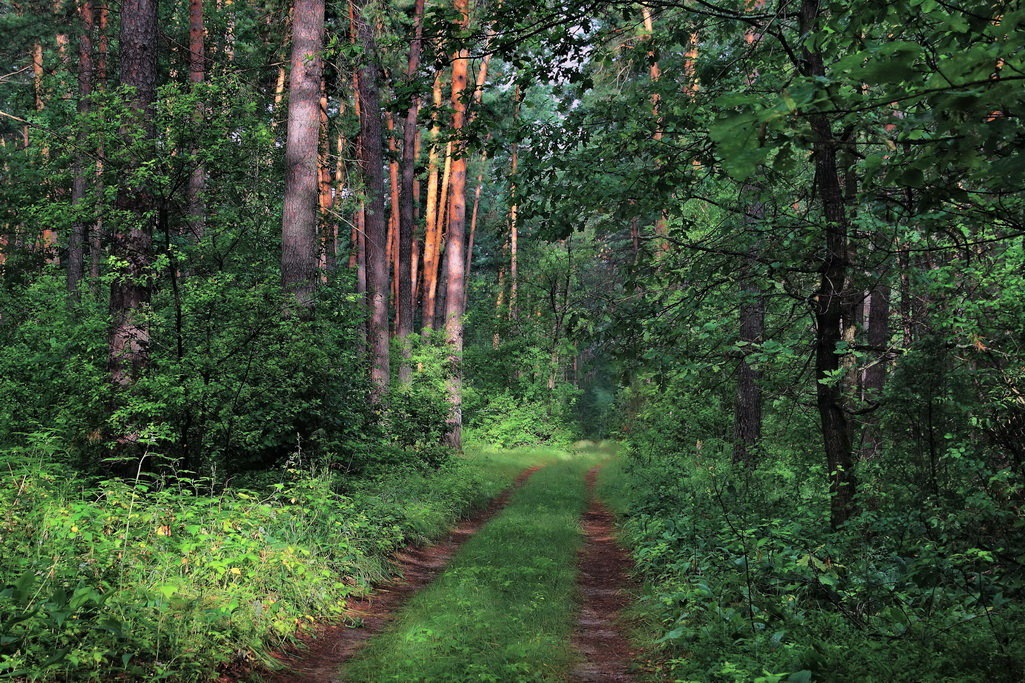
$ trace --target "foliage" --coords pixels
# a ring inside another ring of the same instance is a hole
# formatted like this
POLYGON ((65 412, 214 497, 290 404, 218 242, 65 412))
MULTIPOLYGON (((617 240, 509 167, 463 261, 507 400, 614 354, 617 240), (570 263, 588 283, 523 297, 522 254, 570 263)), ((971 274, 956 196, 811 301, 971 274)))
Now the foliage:
MULTIPOLYGON (((829 502, 813 449, 771 445, 757 470, 731 463, 729 443, 710 437, 698 418, 679 440, 659 443, 660 424, 649 424, 631 435, 629 460, 620 471, 609 471, 602 486, 623 515, 623 530, 649 588, 641 609, 661 625, 658 642, 666 675, 678 680, 805 680, 811 678, 940 680, 950 679, 1018 680, 1025 668, 1013 644, 1023 638, 1021 598, 1025 583, 1019 560, 1025 551, 1019 531, 1024 521, 1011 502, 1022 494, 1013 474, 972 446, 947 438, 935 464, 944 476, 932 494, 906 485, 907 453, 917 450, 911 442, 860 466, 862 515, 836 533, 820 523, 829 502)), ((677 402, 668 396, 651 410, 667 410, 677 402)))
POLYGON ((302 626, 337 615, 350 594, 366 590, 370 581, 388 572, 384 557, 399 545, 428 540, 445 531, 456 518, 484 504, 513 478, 532 456, 483 453, 474 458, 455 460, 429 474, 404 470, 337 491, 340 481, 328 472, 289 470, 262 490, 235 488, 213 495, 208 482, 143 478, 133 483, 113 479, 93 484, 69 477, 44 459, 10 472, 0 483, 0 552, 5 557, 0 579, 0 675, 49 679, 106 679, 123 675, 148 678, 202 679, 237 655, 245 659, 263 659, 269 648, 278 647, 302 626))

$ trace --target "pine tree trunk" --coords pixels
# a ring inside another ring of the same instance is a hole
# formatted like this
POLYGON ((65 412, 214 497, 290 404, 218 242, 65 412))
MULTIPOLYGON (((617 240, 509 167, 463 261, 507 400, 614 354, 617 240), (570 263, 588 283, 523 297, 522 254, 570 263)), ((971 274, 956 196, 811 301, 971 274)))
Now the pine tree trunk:
POLYGON ((333 268, 336 260, 335 245, 336 226, 332 223, 331 215, 334 198, 332 190, 333 181, 331 157, 331 142, 328 112, 328 97, 326 79, 322 78, 321 85, 321 95, 319 104, 320 116, 320 129, 318 165, 318 202, 319 216, 318 231, 319 235, 318 266, 320 273, 320 282, 326 283, 333 268))
POLYGON ((388 132, 389 166, 389 212, 387 246, 388 255, 387 259, 391 272, 391 294, 395 314, 394 328, 396 333, 399 325, 398 289, 401 269, 399 261, 400 184, 399 177, 399 165, 397 157, 398 151, 393 114, 386 112, 385 116, 388 132))
MULTIPOLYGON (((517 307, 518 285, 518 201, 517 197, 518 187, 518 144, 514 142, 511 146, 510 157, 510 192, 511 200, 509 210, 509 237, 510 257, 509 278, 510 284, 508 316, 510 320, 516 320, 518 314, 517 307)), ((514 121, 519 119, 521 95, 518 86, 514 91, 514 121)))
POLYGON ((285 187, 282 226, 282 281, 285 291, 292 293, 301 306, 310 307, 317 278, 318 174, 318 154, 320 123, 320 98, 324 28, 324 0, 295 0, 293 11, 293 33, 285 157, 285 187))
POLYGON ((384 202, 384 153, 382 141, 382 119, 379 98, 380 71, 377 62, 377 48, 372 29, 361 13, 361 8, 357 8, 355 18, 358 39, 362 45, 366 58, 359 71, 358 86, 358 97, 360 105, 360 144, 359 155, 364 174, 368 205, 365 214, 367 286, 367 297, 370 310, 370 325, 368 341, 371 358, 371 376, 376 398, 380 398, 387 389, 389 381, 389 356, 390 346, 388 303, 387 229, 384 202))
MULTIPOLYGON (((474 197, 473 207, 471 213, 470 226, 466 250, 466 263, 465 276, 467 283, 469 282, 472 268, 475 238, 477 229, 478 211, 483 185, 484 176, 488 160, 486 153, 481 158, 481 168, 477 176, 474 197)), ((465 310, 467 305, 467 299, 464 294, 463 310, 465 310)))
MULTIPOLYGON (((140 146, 141 158, 132 159, 136 168, 125 168, 126 180, 118 192, 116 203, 121 215, 113 230, 112 255, 119 264, 111 284, 110 308, 113 322, 109 343, 109 368, 111 381, 117 390, 124 391, 133 386, 149 363, 150 332, 144 315, 151 298, 151 282, 153 215, 156 209, 152 192, 136 175, 140 167, 156 154, 152 146, 153 135, 152 110, 155 102, 157 73, 157 0, 127 0, 123 3, 120 36, 120 85, 134 89, 129 103, 133 119, 121 133, 125 139, 140 137, 149 143, 140 146)), ((137 434, 120 435, 122 442, 135 441, 137 434)))
MULTIPOLYGON (((459 140, 454 149, 449 191, 448 231, 446 247, 447 277, 447 292, 445 314, 445 331, 449 357, 448 397, 450 405, 448 444, 457 449, 461 449, 462 415, 462 374, 464 281, 465 197, 467 154, 465 142, 459 140)), ((469 57, 469 51, 463 47, 455 54, 452 64, 452 83, 453 131, 456 136, 461 134, 465 120, 466 104, 463 97, 467 81, 469 57)), ((455 0, 454 7, 461 17, 460 25, 466 27, 469 23, 468 0, 455 0)))
POLYGON ((440 134, 440 125, 438 121, 439 110, 442 101, 441 72, 436 75, 432 92, 434 107, 432 115, 431 141, 428 156, 428 181, 426 203, 424 208, 425 224, 425 232, 422 276, 422 327, 425 332, 430 332, 433 328, 437 289, 438 263, 440 255, 440 242, 441 226, 437 225, 439 180, 439 156, 437 139, 440 134))
MULTIPOLYGON (((418 97, 413 97, 407 110, 403 130, 402 154, 400 160, 401 191, 399 198, 399 247, 398 262, 399 272, 397 309, 398 313, 397 335, 401 357, 398 372, 400 384, 407 385, 412 381, 411 354, 408 338, 414 328, 414 295, 416 280, 416 265, 413 254, 414 211, 416 194, 415 170, 418 118, 420 102, 418 97)), ((407 79, 413 81, 419 66, 422 52, 424 0, 416 0, 414 7, 414 37, 411 43, 407 69, 407 79)))
MULTIPOLYGON (((203 0, 190 0, 189 57, 189 81, 194 86, 204 83, 206 68, 205 37, 205 28, 203 12, 203 0)), ((196 241, 200 241, 205 233, 206 221, 205 193, 207 176, 205 166, 200 162, 196 162, 189 179, 187 197, 190 232, 196 241)), ((193 118, 195 126, 201 126, 204 116, 203 106, 198 104, 193 118)))
POLYGON ((441 176, 441 186, 435 222, 439 257, 436 259, 438 272, 432 283, 432 290, 429 296, 429 308, 426 315, 430 320, 432 329, 439 330, 444 328, 444 304, 443 299, 446 294, 447 273, 445 269, 447 254, 446 240, 447 236, 447 219, 449 211, 449 193, 452 170, 452 142, 446 144, 445 162, 441 176))
MULTIPOLYGON (((93 52, 94 14, 91 0, 81 0, 78 7, 81 23, 79 43, 78 96, 77 110, 80 116, 86 114, 91 108, 91 98, 94 75, 93 52)), ((78 300, 80 282, 84 276, 85 264, 85 248, 88 230, 87 224, 81 215, 76 215, 72 228, 68 246, 67 281, 68 290, 73 300, 78 300)), ((80 150, 76 153, 73 172, 71 203, 80 209, 86 195, 88 178, 91 174, 91 162, 81 151, 86 145, 85 135, 79 133, 78 143, 80 150)))

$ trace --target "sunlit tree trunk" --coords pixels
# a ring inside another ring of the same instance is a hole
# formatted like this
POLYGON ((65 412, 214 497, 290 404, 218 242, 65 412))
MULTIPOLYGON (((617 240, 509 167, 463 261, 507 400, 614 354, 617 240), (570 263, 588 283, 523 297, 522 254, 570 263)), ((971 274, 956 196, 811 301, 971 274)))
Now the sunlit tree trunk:
POLYGON ((396 332, 399 325, 398 289, 401 272, 399 260, 400 184, 399 177, 398 148, 395 133, 394 118, 390 112, 386 112, 385 116, 388 133, 389 165, 389 212, 387 246, 387 259, 391 272, 391 296, 394 303, 395 328, 396 332))
MULTIPOLYGON (((509 228, 509 300, 508 317, 512 320, 517 318, 518 314, 517 302, 519 281, 518 274, 518 165, 518 143, 514 142, 510 145, 510 161, 509 182, 510 204, 508 212, 509 228)), ((514 103, 513 120, 518 121, 520 114, 521 92, 517 86, 513 93, 514 103)))
MULTIPOLYGON (((454 147, 451 172, 446 251, 447 273, 447 292, 445 314, 445 333, 449 356, 448 398, 450 405, 448 442, 453 448, 461 449, 462 415, 462 376, 464 279, 465 198, 467 151, 465 142, 458 140, 454 147)), ((463 95, 466 88, 469 62, 469 49, 461 48, 454 56, 452 63, 452 79, 451 100, 453 111, 452 129, 456 137, 462 133, 465 120, 466 106, 463 95)), ((466 27, 469 22, 468 0, 455 0, 454 9, 460 16, 460 25, 466 27)))
POLYGON ((432 92, 434 108, 432 115, 432 124, 428 157, 428 180, 426 202, 424 209, 425 231, 422 276, 422 327, 425 332, 433 330, 435 302, 437 287, 438 264, 441 244, 441 226, 437 225, 439 180, 439 151, 438 138, 440 134, 439 111, 442 101, 441 72, 436 75, 432 92))
MULTIPOLYGON (((664 118, 662 112, 662 98, 658 92, 652 92, 651 97, 652 113, 654 128, 652 138, 657 144, 663 140, 664 118)), ((666 217, 664 210, 655 223, 655 232, 658 237, 656 258, 660 260, 664 257, 664 252, 668 250, 669 244, 665 238, 668 232, 666 217)), ((684 92, 693 95, 696 91, 694 73, 694 68, 696 56, 696 47, 692 47, 685 62, 685 79, 684 92)), ((649 61, 649 76, 653 84, 659 83, 661 79, 661 69, 653 47, 648 50, 647 54, 649 61)), ((642 19, 646 38, 649 42, 653 41, 654 35, 653 17, 650 7, 642 5, 642 19)), ((656 158, 656 166, 662 166, 661 158, 656 158)), ((692 33, 692 38, 696 46, 696 37, 692 33)))
POLYGON ((285 290, 293 294, 301 306, 310 306, 317 279, 318 173, 318 153, 320 122, 320 98, 325 9, 323 0, 295 0, 293 11, 293 33, 285 157, 285 186, 282 228, 282 282, 285 290))
POLYGON ((428 297, 429 307, 425 315, 431 320, 433 330, 442 329, 444 325, 444 316, 439 314, 444 311, 444 304, 442 300, 446 295, 445 285, 447 276, 445 266, 447 255, 446 239, 447 233, 447 220, 449 209, 449 191, 451 178, 453 145, 450 141, 446 146, 445 160, 441 177, 441 186, 435 223, 436 227, 436 235, 439 252, 437 260, 438 271, 432 282, 432 288, 428 297))
POLYGON ((318 175, 319 241, 318 264, 321 282, 327 282, 335 267, 337 256, 337 223, 333 220, 334 192, 336 181, 334 174, 338 169, 339 157, 336 163, 332 165, 330 126, 328 114, 328 97, 326 80, 322 78, 320 105, 320 153, 318 163, 318 175))

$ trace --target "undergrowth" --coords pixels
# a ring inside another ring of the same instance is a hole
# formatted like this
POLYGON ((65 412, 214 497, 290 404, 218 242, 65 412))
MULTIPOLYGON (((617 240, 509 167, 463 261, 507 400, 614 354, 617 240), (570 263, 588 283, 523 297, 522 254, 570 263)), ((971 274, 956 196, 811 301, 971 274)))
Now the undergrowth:
MULTIPOLYGON (((864 511, 854 522, 833 533, 824 522, 827 508, 823 472, 794 464, 792 457, 767 457, 755 471, 731 464, 727 449, 700 442, 691 451, 635 450, 620 471, 608 470, 601 493, 624 514, 623 531, 647 587, 640 609, 658 626, 659 678, 681 681, 952 680, 1017 681, 1025 676, 1020 644, 1025 641, 1021 537, 998 530, 1022 527, 1013 513, 1000 528, 986 522, 1015 492, 998 474, 976 488, 912 504, 908 493, 884 482, 882 461, 862 465, 864 511)), ((947 456, 948 467, 968 466, 954 455, 947 456)))
POLYGON ((267 650, 281 645, 302 625, 339 614, 349 596, 385 571, 384 557, 397 546, 438 536, 458 517, 484 505, 538 455, 481 451, 468 458, 457 458, 433 472, 408 470, 353 484, 327 472, 283 472, 280 481, 258 490, 230 489, 215 494, 204 490, 200 482, 152 480, 87 482, 58 474, 59 469, 40 464, 7 473, 0 485, 0 676, 47 680, 109 679, 113 677, 203 679, 231 660, 265 659, 267 650))

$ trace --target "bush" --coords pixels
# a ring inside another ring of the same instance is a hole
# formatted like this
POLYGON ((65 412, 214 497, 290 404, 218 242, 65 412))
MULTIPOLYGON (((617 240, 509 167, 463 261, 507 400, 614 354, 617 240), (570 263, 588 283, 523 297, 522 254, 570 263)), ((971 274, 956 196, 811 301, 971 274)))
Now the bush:
POLYGON ((789 453, 770 453, 755 472, 731 464, 728 444, 710 440, 686 449, 631 457, 615 485, 613 500, 626 500, 624 528, 638 566, 651 588, 643 607, 661 625, 659 642, 667 675, 679 680, 918 680, 1020 680, 1025 673, 1025 661, 1012 644, 1025 638, 1024 577, 1017 559, 1025 554, 1025 546, 1012 529, 1020 529, 1021 518, 1007 502, 1018 494, 1007 472, 987 472, 961 449, 952 446, 943 457, 945 468, 961 468, 954 479, 968 481, 968 467, 985 486, 932 496, 917 504, 907 490, 888 479, 886 461, 861 468, 863 514, 837 533, 827 530, 826 473, 789 453))
POLYGON ((531 445, 568 445, 578 438, 578 432, 573 428, 571 418, 558 409, 559 404, 536 403, 518 399, 507 393, 492 395, 482 404, 475 407, 467 438, 473 441, 508 448, 531 445))
POLYGON ((0 553, 6 559, 0 570, 0 676, 74 680, 120 677, 199 679, 235 657, 260 658, 304 625, 339 613, 348 597, 387 571, 384 556, 402 544, 427 540, 446 530, 456 518, 485 503, 512 479, 520 464, 459 458, 428 474, 407 469, 372 481, 341 483, 330 473, 293 472, 263 490, 229 489, 211 496, 208 482, 144 478, 134 484, 114 479, 91 485, 46 465, 32 464, 0 480, 0 553))

